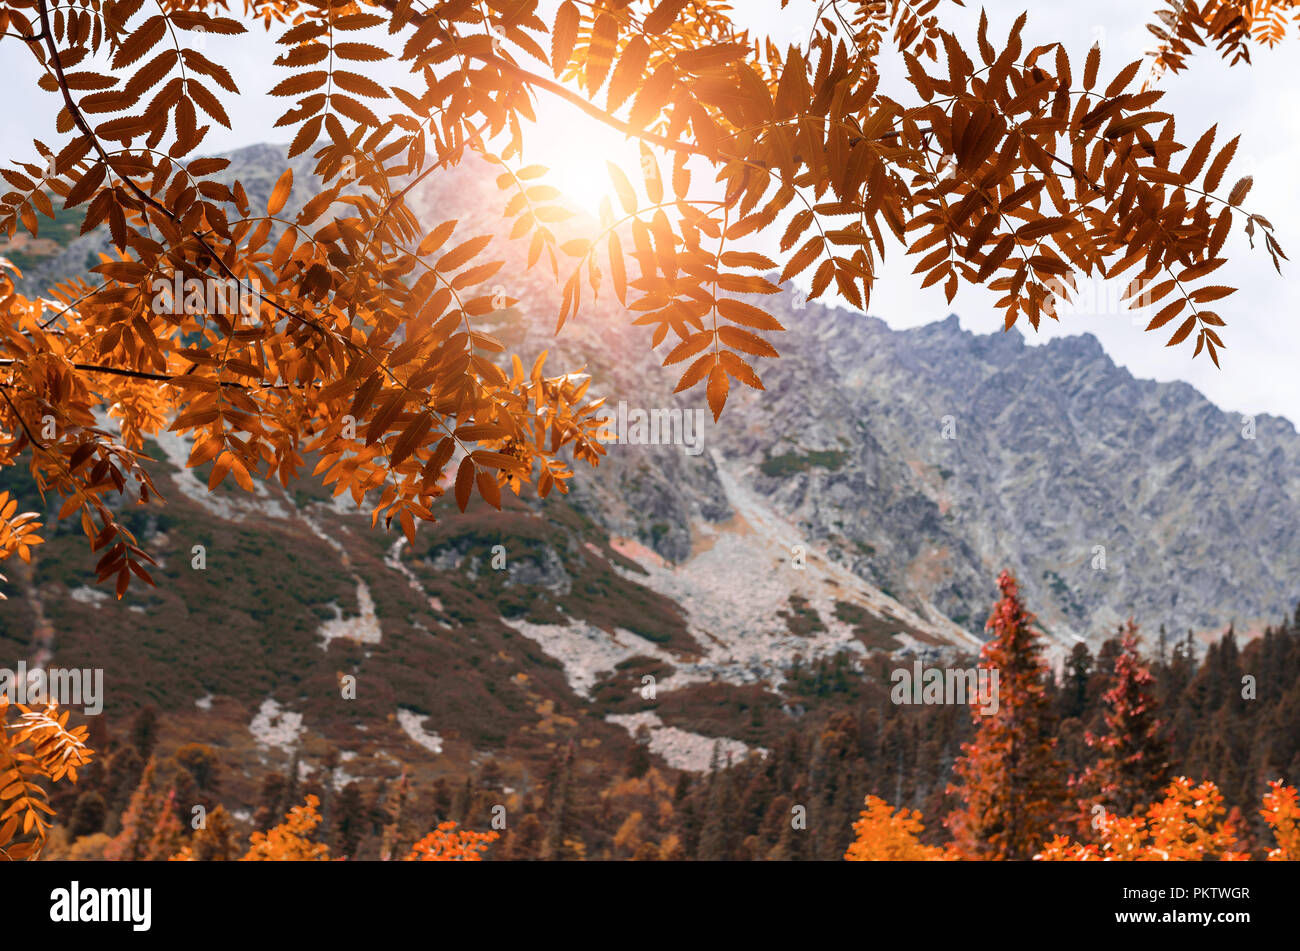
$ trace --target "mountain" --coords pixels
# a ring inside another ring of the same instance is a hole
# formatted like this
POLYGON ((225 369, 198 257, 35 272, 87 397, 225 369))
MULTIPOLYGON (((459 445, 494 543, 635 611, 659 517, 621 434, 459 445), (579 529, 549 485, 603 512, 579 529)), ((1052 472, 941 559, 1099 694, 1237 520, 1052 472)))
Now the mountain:
POLYGON ((786 298, 768 306, 792 331, 781 359, 765 372, 769 391, 737 404, 738 425, 724 418, 712 445, 720 472, 796 523, 820 550, 930 619, 941 613, 968 630, 979 631, 989 579, 1005 566, 1018 575, 1046 630, 1058 640, 1099 639, 1129 615, 1176 630, 1217 631, 1231 623, 1256 631, 1295 596, 1300 554, 1293 532, 1300 500, 1300 443, 1290 422, 1269 415, 1250 420, 1219 410, 1187 384, 1141 381, 1113 363, 1090 334, 1029 347, 1017 331, 983 336, 961 331, 956 317, 901 333, 872 318, 810 305, 795 313, 786 298))
MULTIPOLYGON (((528 359, 547 349, 549 371, 583 369, 630 436, 642 411, 681 421, 676 444, 611 444, 599 469, 579 468, 572 493, 545 501, 508 498, 504 511, 446 505, 413 545, 369 526, 367 514, 307 482, 205 492, 206 467, 186 471, 184 442, 168 435, 147 445, 168 504, 131 511, 130 524, 161 564, 158 590, 135 586, 120 603, 93 585, 93 558, 75 526, 61 526, 28 571, 11 572, 11 600, 0 603, 0 656, 33 657, 46 650, 55 665, 105 669, 110 720, 123 721, 148 704, 166 712, 167 741, 213 743, 234 770, 233 801, 253 802, 257 777, 299 751, 306 762, 340 755, 332 779, 396 776, 406 764, 418 779, 465 773, 494 758, 523 787, 563 742, 574 739, 596 756, 621 756, 630 734, 645 726, 652 752, 676 768, 705 770, 712 756, 768 747, 809 709, 851 703, 869 655, 908 650, 955 655, 978 649, 998 570, 1015 571, 1058 657, 1077 639, 1098 642, 1131 614, 1150 632, 1253 630, 1295 601, 1300 552, 1290 535, 1300 513, 1300 449, 1289 421, 1259 416, 1250 430, 1186 385, 1136 380, 1087 335, 1030 347, 1017 330, 985 336, 963 331, 956 317, 898 332, 879 319, 803 300, 793 292, 753 300, 789 328, 775 342, 783 357, 761 366, 766 392, 736 391, 715 425, 700 393, 673 396, 677 376, 607 293, 554 336, 557 292, 545 264, 526 269, 519 248, 506 248, 499 290, 520 302, 479 324, 528 359)), ((426 222, 458 217, 463 236, 496 230, 504 195, 470 159, 416 195, 426 222)), ((73 275, 104 238, 91 234, 28 264, 28 282, 73 275)), ((230 156, 256 205, 273 186, 279 151, 263 145, 230 156)), ((26 474, 7 470, 0 483, 45 510, 26 474)), ((297 161, 297 202, 311 193, 308 163, 297 161)))
MULTIPOLYGON (((742 578, 797 545, 902 604, 909 623, 941 639, 962 643, 981 632, 992 579, 1004 567, 1015 571, 1046 632, 1062 645, 1103 639, 1127 616, 1175 632, 1217 633, 1230 624, 1255 632, 1295 599, 1300 553, 1291 531, 1300 510, 1300 441, 1291 422, 1273 415, 1247 418, 1220 410, 1188 384, 1140 380, 1111 360, 1088 333, 1030 346, 1018 330, 981 336, 962 330, 956 316, 911 330, 893 331, 883 320, 805 300, 794 291, 751 299, 790 329, 774 339, 783 356, 760 367, 767 390, 760 394, 737 386, 719 425, 705 424, 704 451, 695 457, 661 446, 610 446, 609 473, 580 481, 576 494, 612 533, 635 537, 675 566, 675 575, 689 575, 703 538, 727 537, 737 516, 749 532, 757 519, 767 549, 742 544, 728 559, 742 578)), ((522 303, 490 329, 527 355, 549 348, 553 365, 585 364, 596 375, 592 389, 615 407, 704 409, 702 391, 686 402, 670 394, 678 375, 649 357, 649 334, 605 303, 551 335, 555 291, 536 270, 502 282, 522 303)), ((491 207, 493 186, 464 184, 456 192, 476 208, 491 207)), ((726 581, 734 610, 743 616, 752 592, 726 581)))

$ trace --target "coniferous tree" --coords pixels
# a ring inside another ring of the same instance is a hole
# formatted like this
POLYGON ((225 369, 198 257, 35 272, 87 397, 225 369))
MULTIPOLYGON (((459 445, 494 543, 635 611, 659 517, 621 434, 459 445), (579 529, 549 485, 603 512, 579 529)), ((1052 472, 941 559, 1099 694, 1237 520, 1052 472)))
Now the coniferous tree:
POLYGON ((649 749, 649 730, 643 723, 637 730, 628 748, 625 770, 626 775, 631 778, 640 778, 646 774, 650 768, 651 764, 649 749))
POLYGON ((410 792, 410 788, 405 767, 398 779, 389 784, 384 809, 386 820, 382 830, 380 853, 380 860, 387 861, 400 854, 399 844, 401 840, 401 826, 403 815, 410 792))
POLYGON ((107 808, 103 797, 95 790, 86 790, 77 799, 70 820, 69 831, 74 840, 79 837, 98 833, 103 829, 107 813, 107 808))
POLYGON ((158 725, 158 712, 154 706, 149 705, 142 708, 134 718, 130 731, 131 743, 142 761, 147 761, 152 754, 157 741, 158 725))
POLYGON ((120 815, 125 812, 132 795, 138 785, 145 766, 134 746, 128 745, 115 750, 110 758, 105 782, 107 790, 105 798, 111 820, 106 824, 106 831, 114 835, 120 826, 120 815))
POLYGON ((284 799, 284 792, 287 780, 285 776, 278 773, 270 773, 264 778, 259 797, 259 804, 253 816, 253 822, 255 830, 264 832, 281 822, 286 811, 281 809, 284 799))
POLYGON ((1032 628, 1034 617, 1023 609, 1015 579, 1005 570, 997 581, 1002 596, 986 626, 994 635, 981 650, 980 667, 999 671, 997 711, 987 716, 971 707, 977 730, 974 741, 963 745, 963 755, 953 769, 960 781, 952 787, 965 804, 945 820, 959 850, 972 857, 988 859, 1028 859, 1047 841, 1060 812, 1064 786, 1063 765, 1055 758, 1055 744, 1044 682, 1047 670, 1041 655, 1041 643, 1032 628))
POLYGON ((685 794, 684 798, 678 803, 675 815, 677 831, 684 854, 690 858, 698 858, 699 844, 701 832, 701 821, 697 802, 699 798, 696 790, 691 790, 685 794))
POLYGON ((143 858, 149 861, 166 861, 179 852, 185 843, 185 830, 176 815, 176 792, 171 788, 161 802, 143 858))
POLYGON ((351 782, 346 785, 339 794, 336 800, 330 843, 332 852, 337 855, 348 858, 355 857, 367 823, 361 788, 357 782, 351 782))
POLYGON ((208 810, 216 804, 209 798, 201 794, 192 774, 179 766, 173 758, 165 764, 171 776, 170 784, 171 792, 169 799, 169 807, 174 813, 179 824, 187 830, 194 813, 194 806, 200 806, 208 810))
POLYGON ((776 846, 771 853, 770 857, 777 861, 796 861, 808 858, 809 838, 809 830, 795 828, 787 814, 776 846))
POLYGON ((1086 644, 1081 642, 1074 645, 1065 663, 1061 688, 1058 694, 1058 714, 1061 719, 1082 717, 1088 705, 1088 687, 1093 667, 1092 656, 1086 644))
POLYGON ((1169 777, 1169 749, 1162 720, 1158 718, 1153 676, 1138 652, 1138 626, 1130 619, 1121 631, 1121 650, 1114 660, 1112 686, 1103 694, 1105 731, 1102 735, 1087 734, 1087 744, 1097 752, 1097 759, 1083 774, 1076 785, 1080 794, 1079 803, 1087 818, 1097 804, 1118 815, 1126 816, 1157 800, 1169 777))
POLYGON ((458 787, 453 797, 450 809, 451 818, 461 826, 469 825, 474 807, 476 796, 475 787, 472 777, 466 776, 464 783, 458 787))
POLYGON ((145 766, 138 784, 132 795, 122 819, 120 831, 105 849, 104 856, 108 861, 138 861, 145 857, 162 803, 154 789, 155 761, 151 758, 145 766))
POLYGON ((214 793, 220 790, 220 770, 218 757, 210 746, 199 743, 189 743, 178 748, 173 757, 178 765, 185 768, 193 778, 198 789, 206 793, 214 793))
POLYGON ((299 747, 295 746, 292 753, 284 778, 278 814, 282 816, 286 815, 295 807, 301 804, 302 798, 300 777, 301 773, 301 752, 299 747))
POLYGON ((223 806, 217 805, 207 816, 204 825, 193 833, 188 851, 182 850, 183 857, 199 861, 234 861, 242 854, 231 818, 223 806))
POLYGON ((733 860, 739 842, 738 825, 739 802, 734 789, 735 779, 731 768, 724 768, 715 776, 711 776, 706 810, 700 835, 698 856, 701 861, 733 860))
POLYGON ((514 861, 537 859, 543 842, 544 832, 542 825, 536 814, 529 810, 522 818, 508 836, 505 858, 514 861))
POLYGON ((574 746, 570 741, 560 762, 556 777, 554 791, 548 789, 547 796, 550 803, 550 816, 540 857, 544 860, 554 860, 568 857, 570 839, 572 780, 574 753, 574 746))

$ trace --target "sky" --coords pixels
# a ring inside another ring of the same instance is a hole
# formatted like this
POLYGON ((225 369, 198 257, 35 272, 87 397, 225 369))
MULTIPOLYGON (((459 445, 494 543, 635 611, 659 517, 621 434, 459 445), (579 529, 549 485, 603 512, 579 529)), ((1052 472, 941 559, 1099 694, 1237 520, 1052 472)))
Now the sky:
MULTIPOLYGON (((1192 360, 1192 346, 1164 347, 1173 326, 1145 334, 1145 323, 1117 304, 1115 288, 1089 289, 1076 312, 1063 311, 1059 323, 1045 320, 1037 334, 1026 324, 1017 325, 1030 344, 1084 332, 1095 334, 1110 357, 1139 377, 1189 382, 1225 410, 1247 414, 1275 413, 1300 424, 1300 325, 1295 268, 1284 261, 1280 277, 1261 247, 1252 250, 1237 225, 1225 248, 1229 260, 1214 279, 1241 289, 1216 307, 1226 322, 1220 371, 1203 355, 1192 360)), ((1220 145, 1239 133, 1242 138, 1226 184, 1248 173, 1256 180, 1245 206, 1269 218, 1284 249, 1300 260, 1300 201, 1295 184, 1295 162, 1300 153, 1300 111, 1291 106, 1300 90, 1300 77, 1294 69, 1300 38, 1292 38, 1273 50, 1255 48, 1251 63, 1230 67, 1211 51, 1199 50, 1186 71, 1159 80, 1166 97, 1155 107, 1175 114, 1179 138, 1188 145, 1217 122, 1220 145)), ((1089 0, 1085 3, 986 0, 991 38, 1004 39, 1015 19, 1028 7, 1025 47, 1062 40, 1077 71, 1092 44, 1102 47, 1102 81, 1147 52, 1154 38, 1145 29, 1158 0, 1089 0)), ((270 64, 278 50, 259 27, 239 38, 208 36, 201 51, 231 70, 244 93, 238 99, 222 94, 236 129, 213 128, 203 145, 204 152, 220 152, 260 142, 284 143, 290 136, 273 122, 293 101, 264 95, 288 73, 270 64)), ((539 128, 530 133, 527 159, 553 167, 560 187, 582 199, 607 188, 603 162, 610 156, 627 168, 637 168, 637 150, 619 136, 565 104, 548 99, 539 106, 539 128)), ((982 334, 1002 329, 1002 318, 992 305, 998 294, 965 286, 949 306, 940 287, 921 291, 912 260, 897 247, 889 249, 867 310, 896 328, 917 326, 957 314, 964 328, 982 334)), ((54 130, 56 96, 37 89, 38 67, 20 42, 0 39, 0 71, 10 92, 0 130, 0 158, 32 161, 34 137, 48 144, 64 141, 54 130)), ((778 0, 736 0, 735 20, 786 45, 806 37, 814 5, 795 1, 783 12, 778 0)), ((980 7, 942 3, 947 27, 973 45, 980 7)), ((897 70, 885 73, 882 90, 901 99, 910 89, 897 70)), ((370 42, 392 42, 384 33, 376 31, 370 42)), ((559 0, 543 0, 543 11, 557 7, 559 0)), ((384 82, 383 69, 371 68, 369 74, 384 82)))

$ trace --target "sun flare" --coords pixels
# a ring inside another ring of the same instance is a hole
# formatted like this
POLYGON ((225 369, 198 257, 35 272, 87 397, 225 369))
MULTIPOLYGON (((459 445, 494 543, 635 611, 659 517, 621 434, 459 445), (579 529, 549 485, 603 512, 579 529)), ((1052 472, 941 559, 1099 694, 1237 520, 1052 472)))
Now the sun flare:
POLYGON ((578 211, 598 219, 602 200, 608 196, 617 208, 607 164, 612 162, 622 168, 633 182, 639 181, 639 153, 634 143, 628 141, 618 132, 561 104, 558 108, 539 110, 538 122, 525 132, 524 164, 542 164, 549 172, 539 181, 559 189, 565 199, 578 211))

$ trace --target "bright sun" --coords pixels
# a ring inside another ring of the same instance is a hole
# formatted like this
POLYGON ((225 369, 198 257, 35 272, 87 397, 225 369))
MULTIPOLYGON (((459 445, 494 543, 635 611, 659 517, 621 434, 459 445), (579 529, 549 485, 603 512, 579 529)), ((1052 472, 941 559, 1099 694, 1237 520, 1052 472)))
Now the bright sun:
POLYGON ((559 189, 568 201, 594 218, 598 218, 601 200, 608 195, 617 207, 606 163, 611 161, 620 166, 639 190, 640 180, 640 161, 637 146, 618 132, 582 114, 568 104, 547 102, 538 109, 538 122, 525 130, 524 164, 543 164, 549 171, 542 181, 559 189))

